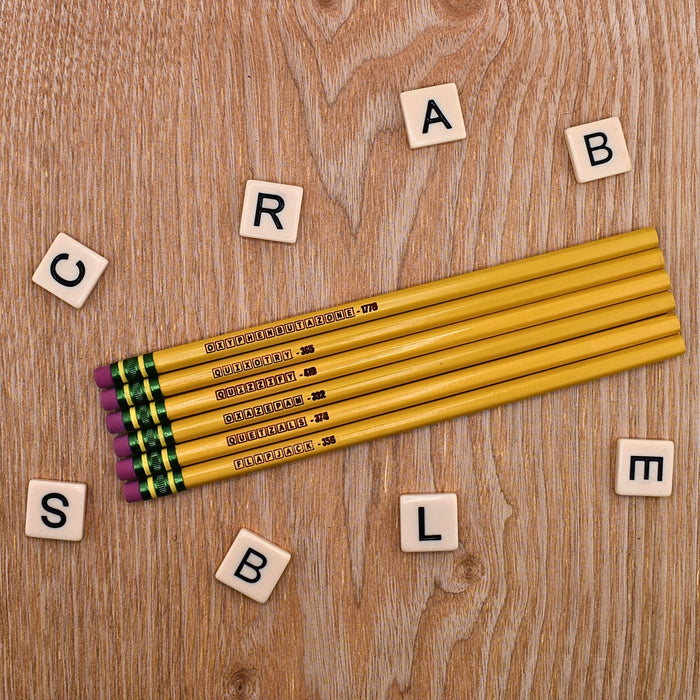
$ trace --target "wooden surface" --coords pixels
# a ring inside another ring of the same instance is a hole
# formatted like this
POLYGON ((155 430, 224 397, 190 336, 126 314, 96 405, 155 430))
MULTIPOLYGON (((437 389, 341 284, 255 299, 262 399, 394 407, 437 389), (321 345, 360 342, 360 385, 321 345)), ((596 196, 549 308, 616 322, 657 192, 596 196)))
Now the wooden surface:
POLYGON ((2 698, 302 698, 691 698, 700 695, 698 416, 698 179, 700 71, 698 11, 692 0, 651 3, 634 0, 479 2, 475 0, 156 3, 64 3, 32 0, 0 6, 0 210, 3 328, 0 646, 2 698), (129 505, 122 500, 91 370, 108 361, 648 225, 658 227, 689 352, 683 358, 459 420, 149 503, 129 505), (240 527, 250 528, 292 552, 292 561, 267 605, 259 605, 217 582, 213 575, 240 527), (86 537, 79 543, 34 540, 23 535, 26 488, 31 477, 87 482, 86 537), (31 283, 31 274, 60 230, 107 257, 111 264, 83 309, 77 311, 31 283), (458 493, 460 548, 454 553, 404 555, 398 545, 398 494, 445 490, 458 493), (245 183, 250 177, 304 186, 301 232, 295 246, 240 238, 237 230, 245 183), (667 499, 622 498, 613 493, 613 455, 617 437, 671 438, 678 452, 673 495, 667 499), (464 142, 410 151, 397 96, 402 90, 454 81, 458 87, 468 135, 464 142), (576 184, 562 137, 565 127, 613 115, 621 117, 633 164, 631 173, 583 185, 576 184))

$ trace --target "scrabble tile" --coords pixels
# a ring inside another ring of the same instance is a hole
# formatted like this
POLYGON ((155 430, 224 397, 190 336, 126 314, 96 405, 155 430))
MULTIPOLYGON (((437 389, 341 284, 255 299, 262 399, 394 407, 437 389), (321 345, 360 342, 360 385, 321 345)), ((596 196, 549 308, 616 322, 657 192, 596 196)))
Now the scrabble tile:
POLYGON ((30 537, 74 541, 83 539, 87 485, 83 483, 31 479, 28 486, 25 528, 25 534, 30 537))
POLYGON ((455 493, 434 493, 432 494, 404 494, 400 496, 400 518, 401 550, 406 552, 451 551, 458 548, 458 528, 457 497, 455 493))
POLYGON ((297 238, 303 192, 303 188, 298 186, 253 180, 249 180, 246 185, 239 232, 241 236, 290 243, 294 243, 297 238))
POLYGON ((32 277, 32 281, 74 307, 82 307, 109 263, 106 259, 64 233, 59 233, 32 277))
POLYGON ((409 145, 413 149, 467 138, 457 87, 454 83, 450 83, 403 92, 399 96, 406 127, 409 145))
POLYGON ((266 603, 291 558, 291 554, 273 543, 242 527, 215 575, 217 580, 260 603, 266 603))
POLYGON ((630 171, 631 163, 620 121, 617 117, 609 118, 565 129, 565 138, 576 179, 580 183, 586 182, 630 171))
POLYGON ((674 442, 665 440, 631 439, 617 439, 617 473, 615 489, 616 493, 620 495, 664 497, 671 495, 672 489, 674 450, 674 442))

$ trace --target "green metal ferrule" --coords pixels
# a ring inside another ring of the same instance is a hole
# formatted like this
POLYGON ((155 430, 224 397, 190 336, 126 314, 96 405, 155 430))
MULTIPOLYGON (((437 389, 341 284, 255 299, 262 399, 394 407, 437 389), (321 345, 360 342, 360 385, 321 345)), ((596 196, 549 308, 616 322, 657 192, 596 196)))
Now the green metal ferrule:
POLYGON ((152 353, 148 353, 143 355, 129 358, 110 364, 110 371, 115 387, 144 379, 148 377, 156 377, 158 373, 155 366, 152 353))
MULTIPOLYGON (((150 479, 157 497, 161 497, 186 490, 182 477, 181 472, 178 470, 169 474, 163 474, 156 476, 150 479), (171 478, 175 490, 173 491, 171 487, 171 478)), ((140 490, 143 494, 143 485, 140 484, 140 490)), ((147 483, 144 487, 148 490, 147 483)), ((149 491, 149 498, 151 497, 149 491)))
POLYGON ((122 411, 122 421, 127 431, 142 430, 155 427, 160 424, 168 421, 167 412, 164 401, 158 401, 133 407, 133 409, 122 411))
POLYGON ((129 434, 129 447, 133 456, 137 456, 144 452, 150 452, 164 448, 175 444, 170 424, 165 424, 146 429, 140 430, 129 434))

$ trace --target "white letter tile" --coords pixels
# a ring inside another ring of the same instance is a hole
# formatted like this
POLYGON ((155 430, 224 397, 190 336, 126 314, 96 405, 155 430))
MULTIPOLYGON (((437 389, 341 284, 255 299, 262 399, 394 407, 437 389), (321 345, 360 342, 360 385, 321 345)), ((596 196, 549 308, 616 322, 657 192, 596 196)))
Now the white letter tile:
POLYGON ((249 180, 246 185, 239 232, 241 236, 290 243, 294 243, 297 238, 303 192, 303 187, 253 180, 249 180))
POLYGON ((64 233, 59 233, 32 277, 32 281, 74 307, 81 309, 109 263, 106 259, 64 233))
POLYGON ((664 497, 671 495, 672 489, 674 453, 674 445, 673 441, 640 439, 617 439, 617 474, 615 490, 619 495, 664 497))
POLYGON ((74 541, 83 539, 87 485, 83 483, 31 479, 28 487, 25 529, 25 534, 30 537, 74 541))
POLYGON ((409 145, 412 149, 459 140, 467 138, 457 87, 454 83, 450 83, 403 92, 399 96, 406 127, 409 145))
POLYGON ((216 579, 243 594, 260 603, 265 603, 268 599, 280 578, 291 558, 291 554, 273 543, 242 527, 215 575, 216 579))
POLYGON ((565 130, 565 138, 576 179, 580 183, 586 182, 630 171, 631 163, 620 121, 616 116, 598 121, 569 128, 565 130))
POLYGON ((404 494, 400 496, 400 517, 401 549, 405 552, 450 551, 458 549, 458 522, 457 497, 455 493, 439 493, 437 494, 404 494))

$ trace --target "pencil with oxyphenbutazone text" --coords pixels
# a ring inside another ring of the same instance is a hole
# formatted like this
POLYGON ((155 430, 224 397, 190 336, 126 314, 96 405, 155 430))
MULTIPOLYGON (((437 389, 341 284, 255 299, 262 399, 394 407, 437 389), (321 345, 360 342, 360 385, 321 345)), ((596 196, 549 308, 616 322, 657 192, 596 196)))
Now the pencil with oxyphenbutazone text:
POLYGON ((255 375, 265 370, 278 369, 296 364, 308 358, 319 358, 470 318, 526 304, 650 271, 663 268, 663 256, 658 247, 630 255, 577 268, 426 307, 422 307, 384 318, 366 322, 358 326, 330 331, 304 339, 272 346, 268 348, 163 374, 156 377, 105 390, 101 394, 101 403, 106 410, 125 410, 132 406, 142 404, 240 378, 255 375))
POLYGON ((101 388, 118 386, 197 364, 271 346, 283 340, 289 341, 310 336, 325 330, 331 330, 361 323, 368 319, 379 318, 520 282, 547 274, 551 274, 652 248, 658 246, 658 235, 653 227, 633 231, 545 253, 444 279, 415 286, 310 313, 288 318, 278 322, 260 325, 243 331, 221 335, 121 360, 95 370, 95 380, 101 388))
MULTIPOLYGON (((673 296, 669 291, 656 294, 585 312, 527 328, 433 352, 390 364, 313 384, 301 391, 287 392, 188 417, 166 424, 117 436, 114 440, 115 452, 119 458, 134 457, 226 431, 280 418, 307 409, 318 411, 320 407, 479 363, 489 361, 673 311, 675 304, 673 296)), ((144 473, 127 478, 140 478, 150 474, 144 473)))
POLYGON ((292 439, 314 431, 322 424, 325 430, 360 420, 539 372, 679 333, 680 325, 675 314, 664 314, 527 351, 455 370, 331 404, 320 410, 309 410, 296 413, 283 420, 270 420, 256 424, 250 428, 226 432, 179 444, 163 450, 121 460, 117 464, 117 475, 124 480, 139 479, 273 443, 283 438, 292 439))
POLYGON ((304 363, 279 371, 269 371, 241 381, 206 388, 173 396, 119 413, 107 414, 107 428, 112 432, 122 432, 151 427, 169 421, 293 389, 434 351, 558 319, 593 309, 668 290, 671 281, 664 269, 652 272, 510 309, 380 343, 304 363))
POLYGON ((392 412, 346 424, 329 431, 324 430, 298 438, 179 469, 140 481, 132 481, 124 483, 124 495, 127 501, 149 500, 225 479, 371 440, 426 426, 564 388, 680 355, 686 350, 681 335, 675 335, 559 367, 392 412))

